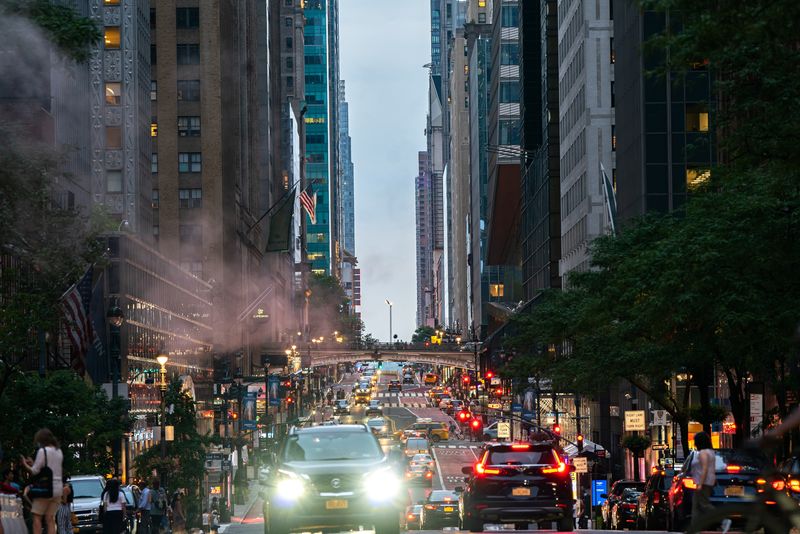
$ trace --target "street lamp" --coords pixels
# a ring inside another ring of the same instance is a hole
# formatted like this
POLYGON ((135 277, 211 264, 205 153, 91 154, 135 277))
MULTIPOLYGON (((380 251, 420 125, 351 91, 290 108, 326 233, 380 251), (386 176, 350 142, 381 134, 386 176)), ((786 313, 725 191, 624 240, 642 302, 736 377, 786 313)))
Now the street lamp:
MULTIPOLYGON (((111 376, 112 391, 111 392, 112 400, 118 398, 118 385, 120 378, 121 360, 121 335, 120 328, 124 321, 124 315, 115 298, 108 310, 106 315, 109 325, 110 343, 109 360, 109 369, 111 376)), ((116 476, 118 470, 120 451, 120 443, 115 439, 112 449, 114 461, 114 470, 116 476)))
POLYGON ((385 299, 385 303, 388 305, 389 309, 389 343, 392 343, 393 338, 392 333, 393 335, 392 328, 392 312, 393 304, 389 299, 385 299))
POLYGON ((166 376, 166 365, 169 359, 167 355, 162 352, 156 358, 156 360, 160 366, 160 387, 161 395, 160 418, 160 427, 161 455, 162 463, 160 475, 162 487, 165 483, 165 475, 164 462, 166 458, 166 439, 165 416, 165 395, 167 387, 166 376))

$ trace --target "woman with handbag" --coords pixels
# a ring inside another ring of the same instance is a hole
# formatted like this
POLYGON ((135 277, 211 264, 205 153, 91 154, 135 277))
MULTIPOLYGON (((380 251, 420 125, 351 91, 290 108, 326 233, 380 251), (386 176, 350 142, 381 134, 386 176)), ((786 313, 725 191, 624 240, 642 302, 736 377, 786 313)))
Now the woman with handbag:
POLYGON ((28 457, 21 457, 22 464, 32 475, 27 494, 32 501, 31 512, 33 516, 32 523, 32 532, 39 534, 42 530, 42 519, 43 517, 47 528, 47 534, 57 534, 55 515, 60 505, 63 488, 62 477, 63 456, 58 441, 49 429, 43 428, 34 435, 34 443, 37 449, 34 461, 28 457))
POLYGON ((124 530, 123 523, 126 511, 125 498, 120 488, 120 480, 113 478, 108 481, 102 494, 102 504, 104 512, 102 518, 103 534, 118 534, 124 530))

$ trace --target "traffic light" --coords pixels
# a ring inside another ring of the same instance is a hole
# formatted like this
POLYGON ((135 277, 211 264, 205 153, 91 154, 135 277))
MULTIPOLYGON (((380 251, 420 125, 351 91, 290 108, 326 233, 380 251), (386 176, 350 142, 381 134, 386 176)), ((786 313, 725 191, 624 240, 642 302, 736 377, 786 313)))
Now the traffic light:
POLYGON ((580 433, 576 435, 576 445, 579 452, 583 451, 584 443, 584 436, 580 433))
POLYGON ((482 429, 483 424, 481 418, 473 418, 470 423, 470 428, 472 432, 475 439, 479 439, 481 437, 482 429))
POLYGON ((471 415, 469 411, 465 410, 460 410, 457 415, 457 417, 460 423, 466 423, 471 417, 471 415))
POLYGON ((494 373, 493 372, 489 370, 490 371, 486 371, 485 376, 485 378, 490 379, 494 377, 494 373))
POLYGON ((470 379, 469 375, 463 375, 462 380, 464 384, 470 384, 470 379))
POLYGON ((559 424, 554 424, 552 428, 552 432, 557 436, 560 436, 561 434, 561 428, 559 424))
POLYGON ((290 405, 294 403, 294 398, 290 395, 286 397, 286 401, 287 405, 290 405))

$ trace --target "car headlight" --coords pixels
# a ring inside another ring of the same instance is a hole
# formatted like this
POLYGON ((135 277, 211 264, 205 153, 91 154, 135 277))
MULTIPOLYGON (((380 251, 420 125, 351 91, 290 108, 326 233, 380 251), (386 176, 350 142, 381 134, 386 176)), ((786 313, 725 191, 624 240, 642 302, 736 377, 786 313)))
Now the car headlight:
POLYGON ((401 490, 401 482, 394 472, 391 468, 387 468, 367 473, 364 477, 364 488, 366 493, 373 502, 384 502, 395 498, 401 490))
POLYGON ((279 470, 277 475, 281 478, 277 481, 275 495, 277 499, 285 502, 298 500, 305 492, 306 488, 306 484, 303 477, 299 476, 291 471, 279 470))

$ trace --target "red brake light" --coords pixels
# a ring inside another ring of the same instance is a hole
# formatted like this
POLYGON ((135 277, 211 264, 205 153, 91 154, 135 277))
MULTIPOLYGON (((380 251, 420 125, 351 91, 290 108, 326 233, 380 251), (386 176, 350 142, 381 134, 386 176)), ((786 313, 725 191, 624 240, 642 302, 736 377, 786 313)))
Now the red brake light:
POLYGON ((428 504, 427 503, 424 507, 425 509, 432 510, 436 510, 436 505, 428 504))
POLYGON ((479 462, 475 464, 474 470, 477 475, 485 475, 500 474, 500 469, 492 468, 486 468, 483 463, 479 462))
POLYGON ((558 454, 553 450, 553 454, 557 462, 557 466, 544 468, 542 469, 542 473, 547 474, 558 473, 562 473, 566 472, 567 468, 566 464, 562 461, 558 454))
POLYGON ((779 491, 783 491, 785 489, 786 485, 784 481, 782 480, 776 480, 772 482, 772 486, 775 490, 779 491))
POLYGON ((528 444, 514 444, 510 447, 514 450, 528 450, 530 449, 530 445, 528 444))
POLYGON ((735 465, 729 465, 725 468, 728 473, 737 473, 741 472, 742 468, 741 466, 735 465))
POLYGON ((796 492, 800 492, 800 479, 793 479, 789 481, 789 486, 792 491, 796 492))
POLYGON ((660 498, 661 496, 659 491, 654 491, 653 496, 653 504, 657 504, 660 503, 660 498))
POLYGON ((432 478, 433 474, 432 472, 428 471, 427 471, 425 475, 426 478, 432 478))
POLYGON ((694 490, 698 487, 694 480, 690 478, 683 478, 682 483, 685 488, 694 490))

